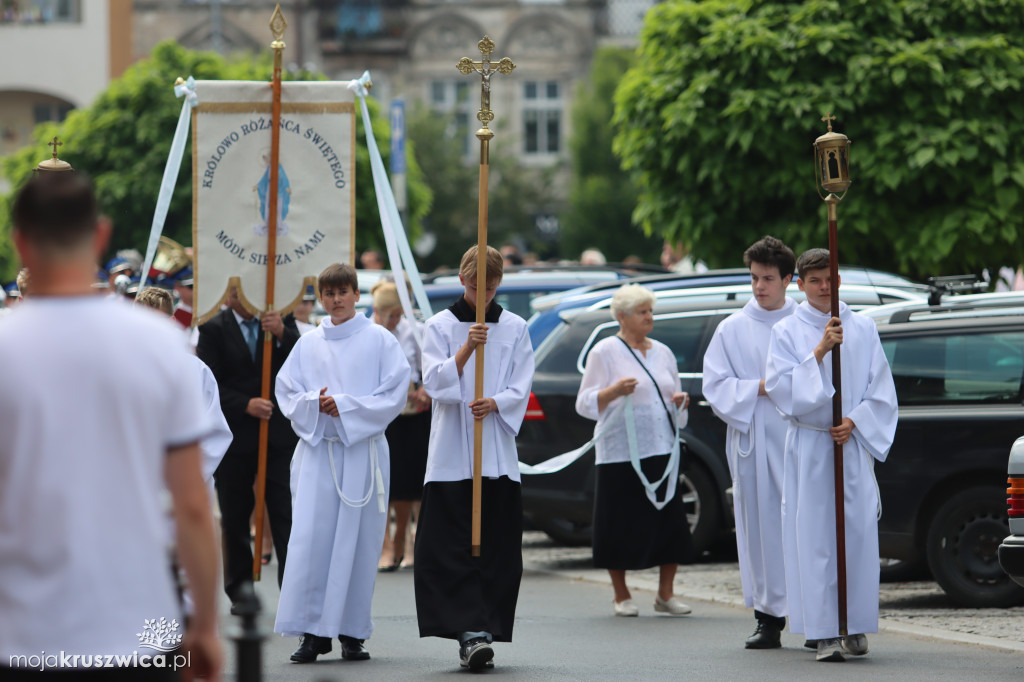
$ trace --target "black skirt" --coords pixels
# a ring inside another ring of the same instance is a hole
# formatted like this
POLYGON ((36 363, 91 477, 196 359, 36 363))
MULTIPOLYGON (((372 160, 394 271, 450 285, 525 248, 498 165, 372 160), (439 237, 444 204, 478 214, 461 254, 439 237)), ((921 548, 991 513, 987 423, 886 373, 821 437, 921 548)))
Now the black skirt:
POLYGON ((426 469, 431 417, 430 410, 416 414, 399 416, 386 428, 385 435, 389 446, 391 467, 390 501, 412 501, 421 499, 426 469))
MULTIPOLYGON (((651 503, 641 482, 630 462, 597 464, 593 530, 593 559, 595 567, 616 570, 635 570, 670 564, 686 563, 692 561, 695 554, 679 488, 672 500, 659 510, 651 503)), ((663 474, 669 455, 658 455, 640 460, 641 468, 648 480, 656 480, 663 474)), ((668 483, 667 479, 657 490, 657 499, 663 499, 668 483)))
POLYGON ((433 636, 456 639, 461 632, 490 632, 495 641, 510 642, 522 573, 522 504, 520 484, 505 477, 497 479, 483 478, 481 520, 481 550, 479 558, 471 555, 472 480, 449 482, 429 482, 424 486, 420 516, 416 533, 414 582, 418 624, 421 637, 433 636))

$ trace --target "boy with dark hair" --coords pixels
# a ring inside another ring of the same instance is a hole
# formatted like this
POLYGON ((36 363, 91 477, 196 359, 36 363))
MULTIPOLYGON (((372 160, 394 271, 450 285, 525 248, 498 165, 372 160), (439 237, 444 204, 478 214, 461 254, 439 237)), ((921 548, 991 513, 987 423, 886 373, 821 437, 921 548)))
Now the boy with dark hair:
POLYGON ((785 569, 782 548, 782 481, 787 423, 780 416, 765 392, 765 367, 771 330, 775 324, 795 311, 796 303, 785 295, 796 263, 793 252, 780 240, 767 235, 744 251, 744 263, 750 268, 753 296, 742 309, 724 320, 717 328, 704 357, 703 370, 703 391, 715 414, 727 424, 726 453, 733 484, 737 545, 745 605, 753 608, 757 627, 744 644, 747 649, 780 648, 786 613, 785 569))
POLYGON ((466 292, 452 306, 432 317, 426 324, 422 363, 423 385, 433 401, 427 468, 415 546, 415 591, 420 635, 456 639, 460 645, 460 665, 476 671, 492 664, 492 641, 510 641, 522 572, 522 507, 516 437, 525 415, 534 369, 533 353, 525 321, 492 301, 503 274, 502 254, 488 246, 486 255, 487 281, 477 281, 477 246, 472 247, 462 257, 459 276, 466 292), (471 527, 474 421, 482 421, 482 516, 480 557, 471 557, 471 527), (483 398, 475 400, 475 351, 486 343, 483 398), (486 286, 484 324, 476 324, 477 286, 486 286))
MULTIPOLYGON (((175 627, 182 619, 167 563, 168 534, 163 489, 169 490, 174 504, 178 555, 187 574, 195 608, 181 645, 189 652, 193 674, 219 679, 221 653, 216 627, 217 552, 206 489, 202 484, 198 443, 209 428, 200 409, 200 383, 189 367, 186 344, 169 320, 95 295, 92 287, 97 261, 112 233, 109 222, 99 218, 91 184, 76 172, 38 172, 18 193, 13 205, 14 240, 22 261, 32 272, 32 296, 0 324, 0 502, 6 522, 0 525, 0 678, 16 680, 33 674, 15 667, 26 652, 60 650, 62 657, 153 654, 138 638, 149 620, 164 619, 175 627), (148 381, 123 381, 116 391, 106 391, 112 377, 142 377, 148 381)), ((177 679, 172 670, 147 667, 104 671, 108 680, 177 679)))
POLYGON ((838 318, 831 315, 829 251, 812 248, 797 259, 798 285, 807 296, 792 315, 773 327, 767 360, 765 390, 788 422, 783 489, 784 501, 782 516, 788 610, 791 632, 805 633, 808 640, 817 640, 817 661, 842 661, 846 654, 863 655, 868 652, 866 633, 877 632, 879 576, 877 523, 880 506, 874 474, 874 461, 884 461, 893 442, 898 412, 894 382, 873 321, 854 313, 840 301, 838 318), (842 444, 846 534, 847 624, 850 635, 839 638, 833 444, 842 444), (842 343, 842 423, 832 426, 833 382, 831 352, 842 343))
POLYGON ((395 336, 354 309, 359 293, 356 271, 349 265, 333 264, 321 273, 317 283, 326 316, 318 327, 301 337, 276 378, 277 402, 300 439, 294 452, 291 471, 292 531, 274 631, 301 637, 299 648, 290 656, 293 662, 306 663, 331 650, 333 636, 341 641, 341 657, 351 661, 371 658, 363 643, 372 634, 371 605, 377 570, 377 561, 385 535, 390 474, 389 448, 383 432, 405 405, 411 369, 395 336))

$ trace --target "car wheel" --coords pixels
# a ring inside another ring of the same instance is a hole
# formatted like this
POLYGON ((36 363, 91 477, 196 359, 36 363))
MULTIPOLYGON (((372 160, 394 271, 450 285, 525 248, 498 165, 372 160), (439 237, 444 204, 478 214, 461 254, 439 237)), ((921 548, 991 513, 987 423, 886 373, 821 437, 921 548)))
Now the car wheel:
POLYGON ((579 546, 588 546, 592 544, 592 525, 575 523, 565 519, 557 518, 530 518, 536 528, 542 531, 553 540, 561 545, 574 547, 579 546))
POLYGON ((701 465, 692 462, 685 472, 681 472, 678 486, 693 540, 694 548, 699 555, 712 548, 721 527, 721 514, 720 495, 711 476, 701 465))
POLYGON ((1005 488, 988 485, 973 487, 955 494, 937 509, 929 529, 926 543, 928 564, 935 579, 955 604, 967 607, 1004 607, 1024 603, 1024 589, 1015 584, 1002 570, 998 562, 997 551, 1000 543, 1009 533, 1005 488))

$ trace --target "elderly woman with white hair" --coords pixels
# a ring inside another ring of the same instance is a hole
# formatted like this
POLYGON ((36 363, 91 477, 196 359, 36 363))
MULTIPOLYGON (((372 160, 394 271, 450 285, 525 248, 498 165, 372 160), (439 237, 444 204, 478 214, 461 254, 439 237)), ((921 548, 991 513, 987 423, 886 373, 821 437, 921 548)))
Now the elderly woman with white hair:
POLYGON ((648 337, 654 326, 653 311, 654 293, 635 283, 621 287, 612 298, 611 315, 621 325, 618 333, 597 343, 590 352, 576 402, 577 413, 596 422, 596 487, 593 529, 593 554, 595 567, 609 570, 614 591, 613 608, 616 616, 638 616, 625 580, 626 571, 660 566, 659 587, 653 610, 680 616, 691 610, 672 594, 677 565, 692 559, 692 542, 680 496, 676 492, 680 456, 677 430, 686 424, 688 395, 682 392, 675 355, 666 345, 648 337))

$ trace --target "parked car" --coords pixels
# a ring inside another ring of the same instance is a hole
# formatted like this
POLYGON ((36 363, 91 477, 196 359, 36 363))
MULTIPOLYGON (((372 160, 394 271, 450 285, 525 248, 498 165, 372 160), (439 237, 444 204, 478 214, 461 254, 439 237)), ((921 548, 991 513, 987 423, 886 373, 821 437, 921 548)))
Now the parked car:
MULTIPOLYGON (((559 324, 561 312, 581 308, 607 307, 614 291, 625 282, 611 282, 536 298, 531 305, 533 313, 528 319, 531 341, 536 349, 544 339, 559 324)), ((906 300, 921 301, 926 299, 930 290, 928 286, 916 283, 894 274, 857 267, 841 266, 840 275, 844 285, 862 285, 875 288, 878 295, 869 305, 878 305, 906 300)), ((715 286, 745 286, 749 288, 750 274, 747 268, 732 268, 682 275, 676 273, 633 278, 628 282, 640 284, 656 292, 677 291, 715 286)), ((797 291, 795 277, 790 289, 797 291)))
MULTIPOLYGON (((1000 309, 984 314, 982 303, 959 313, 945 310, 930 320, 927 304, 879 324, 879 333, 896 382, 900 413, 895 442, 886 462, 875 467, 884 511, 879 527, 880 555, 909 563, 924 562, 954 603, 973 606, 999 606, 1024 602, 1024 591, 1004 575, 997 564, 997 548, 1008 529, 1002 482, 1007 448, 1024 429, 1024 312, 1000 309)), ((730 483, 725 456, 725 426, 713 414, 701 391, 702 356, 718 323, 749 299, 748 294, 714 302, 695 297, 660 298, 655 308, 656 324, 651 336, 667 344, 676 353, 683 389, 691 394, 690 422, 682 434, 688 448, 688 460, 679 485, 697 548, 706 549, 733 525, 725 492, 730 483)), ((593 435, 593 423, 575 414, 574 403, 587 353, 595 343, 618 329, 606 310, 563 312, 563 322, 536 350, 537 369, 528 417, 518 439, 520 458, 531 465, 579 446, 593 435)), ((589 543, 593 498, 593 458, 590 454, 558 474, 523 477, 524 510, 536 526, 563 543, 589 543)), ((842 285, 840 297, 852 304, 876 288, 842 285)))
POLYGON ((1024 436, 1017 439, 1011 449, 1007 468, 1008 476, 1007 501, 1010 535, 1003 540, 998 549, 998 560, 1003 571, 1018 585, 1024 586, 1024 436))

